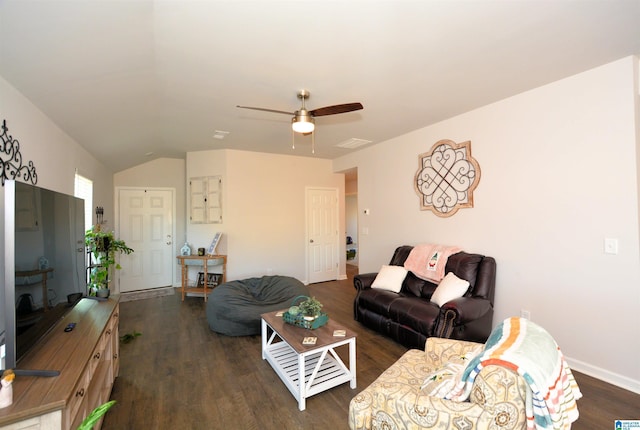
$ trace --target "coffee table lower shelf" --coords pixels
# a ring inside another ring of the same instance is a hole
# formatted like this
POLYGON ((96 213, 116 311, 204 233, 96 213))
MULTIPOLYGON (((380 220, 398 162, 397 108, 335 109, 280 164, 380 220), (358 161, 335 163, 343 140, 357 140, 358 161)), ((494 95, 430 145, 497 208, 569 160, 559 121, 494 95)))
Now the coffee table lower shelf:
POLYGON ((306 398, 350 381, 351 389, 356 388, 355 349, 355 337, 333 343, 300 353, 296 351, 274 331, 268 339, 266 335, 266 324, 263 319, 263 346, 262 357, 269 363, 298 402, 299 411, 303 411, 306 407, 306 398), (334 349, 343 345, 349 345, 349 367, 344 363, 334 349))

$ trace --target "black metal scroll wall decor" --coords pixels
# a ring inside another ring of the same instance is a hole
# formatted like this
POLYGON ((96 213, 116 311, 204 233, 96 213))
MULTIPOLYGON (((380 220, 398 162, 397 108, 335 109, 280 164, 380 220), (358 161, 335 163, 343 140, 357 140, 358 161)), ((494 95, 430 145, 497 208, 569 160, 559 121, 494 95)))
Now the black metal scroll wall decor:
POLYGON ((6 179, 21 179, 25 182, 31 182, 34 186, 37 182, 37 178, 36 169, 32 161, 29 161, 27 165, 23 165, 22 160, 22 155, 20 152, 20 145, 18 141, 8 134, 8 129, 6 125, 6 120, 3 120, 0 148, 0 166, 2 170, 1 177, 3 187, 6 179))
POLYGON ((449 140, 441 140, 432 146, 430 151, 419 155, 419 168, 414 179, 414 187, 420 198, 420 210, 430 210, 439 217, 449 217, 453 215, 461 208, 473 207, 473 193, 480 180, 480 167, 476 160, 471 156, 471 142, 467 141, 459 144, 449 140))

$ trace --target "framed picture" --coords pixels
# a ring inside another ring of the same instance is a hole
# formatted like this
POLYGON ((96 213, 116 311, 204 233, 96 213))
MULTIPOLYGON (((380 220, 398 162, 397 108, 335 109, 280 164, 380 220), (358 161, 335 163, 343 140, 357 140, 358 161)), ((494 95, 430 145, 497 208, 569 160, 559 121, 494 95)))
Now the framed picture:
POLYGON ((218 232, 217 232, 214 237, 208 250, 208 255, 215 255, 215 250, 222 235, 222 233, 218 232))
MULTIPOLYGON (((212 273, 207 273, 207 286, 208 288, 212 288, 218 285, 219 281, 220 274, 212 273)), ((204 272, 199 272, 198 274, 197 285, 199 287, 203 287, 204 285, 204 272)))

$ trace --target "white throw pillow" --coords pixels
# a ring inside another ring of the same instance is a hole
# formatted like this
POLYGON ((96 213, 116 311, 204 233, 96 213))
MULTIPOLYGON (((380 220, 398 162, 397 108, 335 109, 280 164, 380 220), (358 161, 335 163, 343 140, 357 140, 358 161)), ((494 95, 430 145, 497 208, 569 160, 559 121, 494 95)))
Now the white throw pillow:
POLYGON ((469 282, 465 280, 458 278, 453 272, 449 272, 438 285, 431 298, 431 301, 439 306, 443 305, 449 301, 463 296, 466 292, 469 286, 469 282))
POLYGON ((376 288, 388 290, 398 293, 402 289, 402 284, 407 274, 407 270, 403 266, 387 265, 383 265, 376 277, 372 285, 372 288, 376 288))

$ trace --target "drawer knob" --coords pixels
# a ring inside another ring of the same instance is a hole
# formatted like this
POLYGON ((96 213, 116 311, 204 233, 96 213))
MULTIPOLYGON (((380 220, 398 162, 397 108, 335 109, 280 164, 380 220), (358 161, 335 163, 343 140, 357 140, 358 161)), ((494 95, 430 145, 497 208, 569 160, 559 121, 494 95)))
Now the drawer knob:
POLYGON ((97 352, 94 356, 94 359, 100 359, 101 354, 99 353, 101 352, 97 352))
POLYGON ((76 397, 83 397, 85 392, 84 388, 82 388, 77 392, 76 393, 76 397))

